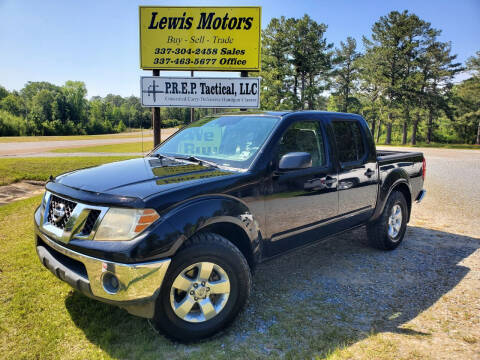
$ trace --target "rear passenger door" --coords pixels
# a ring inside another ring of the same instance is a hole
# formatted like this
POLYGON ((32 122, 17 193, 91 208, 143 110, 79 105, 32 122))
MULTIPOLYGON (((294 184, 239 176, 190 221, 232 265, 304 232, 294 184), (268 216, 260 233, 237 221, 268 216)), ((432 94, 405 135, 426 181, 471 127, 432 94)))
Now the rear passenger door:
POLYGON ((359 120, 353 119, 333 119, 331 122, 335 140, 338 160, 339 164, 338 183, 339 211, 339 215, 343 218, 345 227, 353 226, 367 219, 372 213, 376 204, 378 177, 376 162, 376 155, 371 153, 371 148, 368 143, 365 133, 366 129, 362 129, 363 124, 359 120))

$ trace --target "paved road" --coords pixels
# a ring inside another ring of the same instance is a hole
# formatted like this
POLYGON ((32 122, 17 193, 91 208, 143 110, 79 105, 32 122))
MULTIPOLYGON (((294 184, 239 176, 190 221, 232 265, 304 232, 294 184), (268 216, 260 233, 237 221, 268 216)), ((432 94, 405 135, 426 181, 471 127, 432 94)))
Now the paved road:
MULTIPOLYGON (((455 233, 460 233, 466 235, 480 238, 480 150, 469 150, 416 148, 415 151, 423 151, 427 162, 427 170, 425 186, 427 194, 422 203, 413 207, 412 220, 414 224, 425 227, 444 230, 455 229, 455 233)), ((413 151, 412 149, 384 147, 385 150, 413 151)))
MULTIPOLYGON (((49 140, 45 141, 19 142, 0 143, 0 157, 25 156, 27 155, 32 156, 41 156, 41 154, 56 149, 103 145, 127 143, 140 142, 142 141, 142 137, 140 136, 132 138, 124 138, 112 136, 110 139, 101 138, 103 139, 85 140, 63 140, 53 141, 49 140)), ((162 140, 174 133, 177 129, 162 129, 162 140)), ((153 140, 151 131, 145 131, 143 139, 145 142, 153 140)))

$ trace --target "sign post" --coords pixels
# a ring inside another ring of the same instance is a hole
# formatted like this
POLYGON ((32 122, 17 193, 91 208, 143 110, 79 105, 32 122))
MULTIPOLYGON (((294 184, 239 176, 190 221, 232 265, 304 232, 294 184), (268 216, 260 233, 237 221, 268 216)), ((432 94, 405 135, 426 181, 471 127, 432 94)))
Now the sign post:
MULTIPOLYGON (((161 116, 160 107, 152 107, 152 121, 154 140, 154 147, 158 146, 161 142, 161 116)), ((153 72, 153 76, 159 77, 160 75, 160 70, 154 68, 153 72)))
MULTIPOLYGON (((190 122, 191 124, 194 120, 194 109, 192 106, 190 109, 190 122)), ((194 72, 192 69, 191 73, 191 77, 194 77, 194 72)))

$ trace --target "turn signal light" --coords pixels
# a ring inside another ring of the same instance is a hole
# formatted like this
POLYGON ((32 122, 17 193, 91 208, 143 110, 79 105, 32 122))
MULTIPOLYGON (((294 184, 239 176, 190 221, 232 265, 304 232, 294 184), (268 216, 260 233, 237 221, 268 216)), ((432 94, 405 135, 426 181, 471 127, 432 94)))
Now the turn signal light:
POLYGON ((135 233, 140 233, 154 222, 159 219, 160 216, 159 216, 155 210, 151 209, 145 209, 144 211, 143 209, 143 214, 141 215, 135 228, 135 233))

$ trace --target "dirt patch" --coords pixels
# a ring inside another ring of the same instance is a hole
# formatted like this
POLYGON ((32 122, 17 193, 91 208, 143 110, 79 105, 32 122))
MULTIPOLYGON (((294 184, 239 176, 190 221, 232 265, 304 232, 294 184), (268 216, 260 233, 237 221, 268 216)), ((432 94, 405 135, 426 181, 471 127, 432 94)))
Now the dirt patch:
POLYGON ((41 181, 27 180, 16 183, 3 186, 0 186, 0 206, 10 203, 14 201, 28 198, 42 193, 44 190, 45 183, 41 181))

